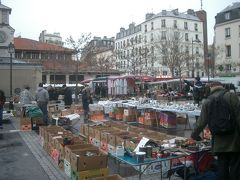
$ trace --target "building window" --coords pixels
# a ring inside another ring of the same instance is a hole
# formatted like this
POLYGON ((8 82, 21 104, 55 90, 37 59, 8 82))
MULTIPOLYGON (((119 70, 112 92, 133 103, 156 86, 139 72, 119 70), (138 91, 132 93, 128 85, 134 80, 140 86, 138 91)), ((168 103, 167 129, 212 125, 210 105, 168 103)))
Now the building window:
POLYGON ((196 23, 195 22, 194 27, 195 31, 198 31, 198 24, 196 23))
POLYGON ((127 46, 131 45, 129 43, 129 39, 127 39, 127 46))
POLYGON ((151 54, 154 55, 154 46, 151 46, 151 54))
POLYGON ((163 71, 163 75, 166 76, 167 75, 167 71, 163 71))
POLYGON ((144 39, 145 43, 147 43, 147 38, 146 34, 144 39))
POLYGON ((231 71, 231 64, 226 64, 226 69, 227 71, 231 71))
POLYGON ((189 41, 188 34, 189 33, 185 33, 185 41, 189 41))
POLYGON ((154 22, 151 22, 151 30, 154 30, 154 22))
POLYGON ((138 40, 137 36, 135 36, 135 42, 137 45, 138 40))
POLYGON ((179 36, 180 36, 179 32, 174 32, 174 36, 175 40, 179 40, 179 36))
POLYGON ((140 44, 141 42, 141 35, 139 35, 139 40, 138 38, 140 44))
POLYGON ((196 34, 195 37, 195 41, 199 41, 198 34, 196 34))
POLYGON ((153 43, 154 40, 153 33, 151 33, 151 40, 153 43))
POLYGON ((185 50, 186 54, 189 54, 189 46, 186 46, 185 50))
POLYGON ((230 18, 230 12, 226 12, 225 15, 225 20, 229 20, 230 18))
POLYGON ((163 56, 163 61, 162 62, 163 66, 167 66, 167 56, 163 56))
POLYGON ((196 53, 198 56, 199 52, 199 47, 196 47, 196 53))
POLYGON ((230 32, 230 28, 225 28, 225 37, 228 38, 231 36, 230 32))
POLYGON ((166 40, 166 31, 162 31, 162 35, 161 38, 162 40, 166 40))
POLYGON ((166 27, 166 21, 167 20, 163 19, 161 21, 161 27, 166 27))
POLYGON ((186 22, 184 22, 184 29, 187 30, 188 28, 188 23, 186 22))
POLYGON ((174 20, 174 28, 177 28, 177 20, 174 20))
POLYGON ((226 57, 231 57, 231 45, 227 45, 226 48, 226 57))
POLYGON ((145 32, 147 32, 147 25, 145 25, 145 32))

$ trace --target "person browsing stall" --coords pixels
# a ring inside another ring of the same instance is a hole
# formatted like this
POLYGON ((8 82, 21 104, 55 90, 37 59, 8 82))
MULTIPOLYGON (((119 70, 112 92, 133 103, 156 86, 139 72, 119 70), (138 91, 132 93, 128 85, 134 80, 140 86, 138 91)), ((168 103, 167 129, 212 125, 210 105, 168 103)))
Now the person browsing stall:
POLYGON ((213 153, 217 156, 218 168, 218 180, 239 180, 240 176, 240 102, 238 96, 234 93, 226 91, 220 82, 212 82, 210 85, 210 96, 205 100, 203 102, 201 111, 200 116, 192 133, 191 138, 195 140, 200 140, 200 134, 206 126, 208 126, 212 135, 212 149, 213 153), (223 105, 226 108, 222 109, 223 105), (225 116, 227 118, 221 118, 225 116), (222 102, 220 103, 216 102, 222 102), (221 112, 226 111, 227 112, 221 112))

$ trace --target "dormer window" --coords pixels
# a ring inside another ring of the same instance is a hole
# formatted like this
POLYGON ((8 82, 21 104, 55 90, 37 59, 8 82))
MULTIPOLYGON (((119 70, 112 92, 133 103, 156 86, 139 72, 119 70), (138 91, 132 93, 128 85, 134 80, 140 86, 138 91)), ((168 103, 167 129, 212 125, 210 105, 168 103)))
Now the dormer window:
POLYGON ((225 15, 225 20, 229 20, 230 18, 230 12, 226 12, 225 15))
POLYGON ((3 9, 2 14, 2 24, 9 24, 9 15, 8 11, 4 11, 3 9))

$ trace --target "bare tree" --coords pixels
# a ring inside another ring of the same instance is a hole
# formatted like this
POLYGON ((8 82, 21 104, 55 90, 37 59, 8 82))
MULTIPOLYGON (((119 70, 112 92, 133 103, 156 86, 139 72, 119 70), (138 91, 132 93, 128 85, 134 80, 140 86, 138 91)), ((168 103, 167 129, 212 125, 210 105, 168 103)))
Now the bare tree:
POLYGON ((121 50, 116 50, 115 52, 115 56, 122 60, 116 65, 121 68, 123 67, 126 69, 126 73, 134 75, 141 75, 144 71, 144 69, 147 64, 146 60, 148 55, 149 51, 147 47, 143 47, 137 43, 138 41, 133 38, 131 38, 131 39, 127 45, 121 50))
POLYGON ((66 40, 67 45, 74 50, 74 52, 76 59, 77 63, 76 70, 76 75, 75 79, 76 81, 75 96, 76 104, 78 101, 78 84, 79 78, 78 80, 79 66, 79 61, 83 52, 84 47, 86 46, 91 38, 91 33, 82 33, 80 37, 77 41, 74 40, 72 36, 71 36, 68 38, 66 40))
POLYGON ((100 54, 97 58, 97 64, 100 69, 100 70, 102 73, 103 74, 105 72, 107 72, 115 67, 115 60, 113 54, 100 54))
POLYGON ((173 32, 172 30, 168 30, 170 31, 166 33, 166 36, 158 36, 156 41, 155 42, 155 48, 158 53, 160 56, 160 63, 168 67, 171 73, 172 77, 181 77, 182 73, 185 73, 188 69, 186 68, 190 68, 192 64, 191 59, 189 55, 189 51, 190 50, 186 49, 186 45, 183 41, 183 38, 179 32, 173 32))

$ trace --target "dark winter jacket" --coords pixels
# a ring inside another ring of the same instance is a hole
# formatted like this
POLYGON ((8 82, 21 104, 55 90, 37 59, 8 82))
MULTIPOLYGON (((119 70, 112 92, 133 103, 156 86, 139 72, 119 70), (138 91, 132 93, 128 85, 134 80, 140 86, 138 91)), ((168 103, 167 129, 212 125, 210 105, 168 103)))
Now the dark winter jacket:
MULTIPOLYGON (((233 134, 221 136, 215 135, 213 138, 213 146, 212 148, 213 152, 240 152, 240 102, 238 96, 235 94, 230 92, 226 92, 224 95, 225 100, 230 104, 230 107, 235 118, 236 122, 236 126, 235 130, 233 134)), ((208 113, 208 109, 209 99, 207 99, 203 101, 203 102, 200 116, 198 120, 191 136, 195 140, 207 125, 208 113)), ((216 96, 220 95, 219 94, 224 88, 220 86, 218 86, 211 89, 211 95, 216 96)))
POLYGON ((85 91, 82 95, 82 102, 83 108, 85 111, 89 111, 89 104, 92 104, 93 102, 93 101, 90 95, 86 92, 85 91))
POLYGON ((64 101, 65 105, 71 105, 72 103, 72 90, 68 87, 66 87, 64 91, 64 101))

